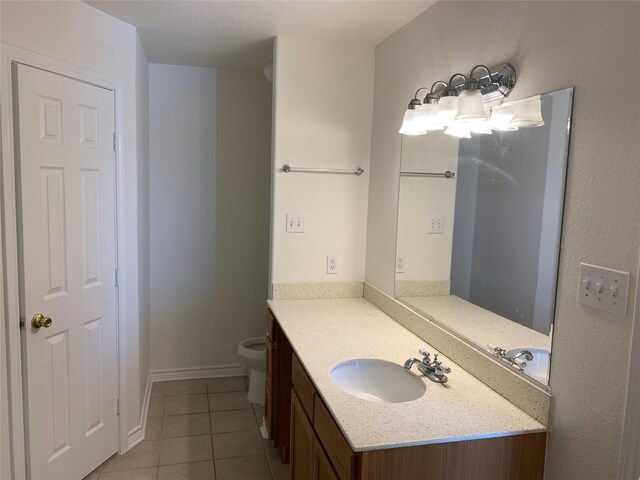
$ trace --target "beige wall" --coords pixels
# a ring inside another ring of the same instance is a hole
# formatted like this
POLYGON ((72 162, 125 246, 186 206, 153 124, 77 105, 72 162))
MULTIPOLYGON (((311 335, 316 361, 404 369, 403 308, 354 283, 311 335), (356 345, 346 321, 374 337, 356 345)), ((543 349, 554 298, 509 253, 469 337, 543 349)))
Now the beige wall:
POLYGON ((374 66, 374 47, 286 37, 277 37, 274 60, 274 123, 273 188, 271 282, 276 283, 362 281, 364 277, 365 246, 374 66), (329 174, 283 173, 280 168, 286 163, 299 167, 350 168, 361 166, 366 172, 363 176, 329 174), (286 213, 305 213, 305 233, 286 233, 286 213), (337 255, 339 260, 338 275, 326 273, 326 255, 337 255))
POLYGON ((151 64, 150 69, 151 242, 151 370, 224 366, 242 363, 237 354, 237 344, 242 338, 263 334, 264 308, 268 283, 268 258, 271 85, 260 72, 225 71, 207 68, 151 64))
POLYGON ((136 85, 137 37, 135 28, 83 3, 74 1, 2 1, 1 6, 1 41, 18 47, 118 78, 123 82, 122 114, 123 124, 121 140, 124 163, 124 198, 120 200, 125 212, 125 245, 121 289, 122 298, 126 303, 126 317, 123 322, 127 331, 127 375, 128 395, 127 415, 129 428, 133 429, 139 424, 141 401, 139 393, 140 333, 139 329, 138 228, 139 215, 138 208, 138 171, 137 164, 138 144, 136 122, 137 116, 136 85))
MULTIPOLYGON (((593 263, 636 273, 638 269, 640 233, 640 165, 638 161, 640 121, 640 97, 626 88, 615 88, 615 79, 631 79, 640 77, 640 58, 636 50, 640 42, 640 2, 440 2, 377 46, 367 248, 366 281, 393 295, 394 265, 400 147, 399 127, 405 107, 416 88, 460 71, 467 73, 477 62, 493 66, 508 61, 516 68, 519 80, 510 98, 516 99, 575 85, 574 101, 556 319, 550 384, 554 393, 547 459, 547 478, 555 480, 617 478, 620 453, 633 309, 625 319, 577 304, 579 262, 593 263), (596 373, 599 365, 605 368, 606 374, 596 373)), ((636 278, 632 278, 631 292, 635 291, 636 278)))

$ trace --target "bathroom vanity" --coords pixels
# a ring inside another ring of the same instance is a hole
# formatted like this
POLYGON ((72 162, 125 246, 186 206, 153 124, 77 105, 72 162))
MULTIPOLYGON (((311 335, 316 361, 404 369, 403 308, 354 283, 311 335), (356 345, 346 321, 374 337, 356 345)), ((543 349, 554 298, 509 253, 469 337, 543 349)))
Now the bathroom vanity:
POLYGON ((400 368, 408 358, 418 356, 418 348, 425 348, 433 354, 439 353, 363 298, 323 300, 270 300, 267 321, 267 356, 266 417, 270 437, 281 450, 282 461, 291 461, 291 480, 328 479, 354 480, 471 479, 543 479, 546 428, 441 354, 440 359, 452 368, 447 384, 435 383, 415 372, 416 381, 424 382, 424 394, 415 400, 397 403, 369 401, 344 392, 332 381, 330 373, 337 364, 354 359, 379 359, 399 366, 401 375, 410 375, 400 368))

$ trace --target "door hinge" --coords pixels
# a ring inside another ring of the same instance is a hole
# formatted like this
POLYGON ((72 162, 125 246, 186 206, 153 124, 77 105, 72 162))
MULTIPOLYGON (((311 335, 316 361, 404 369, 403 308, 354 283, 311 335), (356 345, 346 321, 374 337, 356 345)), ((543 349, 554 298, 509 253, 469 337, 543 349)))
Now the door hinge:
POLYGON ((19 317, 19 323, 20 329, 24 329, 25 327, 25 317, 19 317))
POLYGON ((117 137, 115 131, 113 134, 113 151, 116 152, 117 150, 117 137))
POLYGON ((120 400, 118 397, 117 402, 117 416, 120 416, 120 400))
POLYGON ((115 286, 118 287, 119 285, 119 272, 117 268, 115 271, 115 286))

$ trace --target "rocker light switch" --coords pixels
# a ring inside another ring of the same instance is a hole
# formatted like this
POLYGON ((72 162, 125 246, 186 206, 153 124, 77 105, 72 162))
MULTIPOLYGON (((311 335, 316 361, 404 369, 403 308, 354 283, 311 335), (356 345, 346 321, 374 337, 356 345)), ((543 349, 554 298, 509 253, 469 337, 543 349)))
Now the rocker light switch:
POLYGON ((592 265, 581 263, 580 274, 580 281, 578 299, 579 303, 603 310, 622 316, 626 316, 629 284, 629 273, 592 265))

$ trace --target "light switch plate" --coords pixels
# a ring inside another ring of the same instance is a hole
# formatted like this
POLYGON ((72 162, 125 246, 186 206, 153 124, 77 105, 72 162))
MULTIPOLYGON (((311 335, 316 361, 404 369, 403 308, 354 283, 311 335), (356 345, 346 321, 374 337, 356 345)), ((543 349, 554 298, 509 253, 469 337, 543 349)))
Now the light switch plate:
POLYGON ((616 314, 622 316, 626 316, 629 285, 629 273, 588 264, 581 263, 580 270, 580 281, 578 299, 580 303, 616 314))
POLYGON ((286 233, 304 233, 304 222, 305 218, 303 214, 286 214, 286 233))

